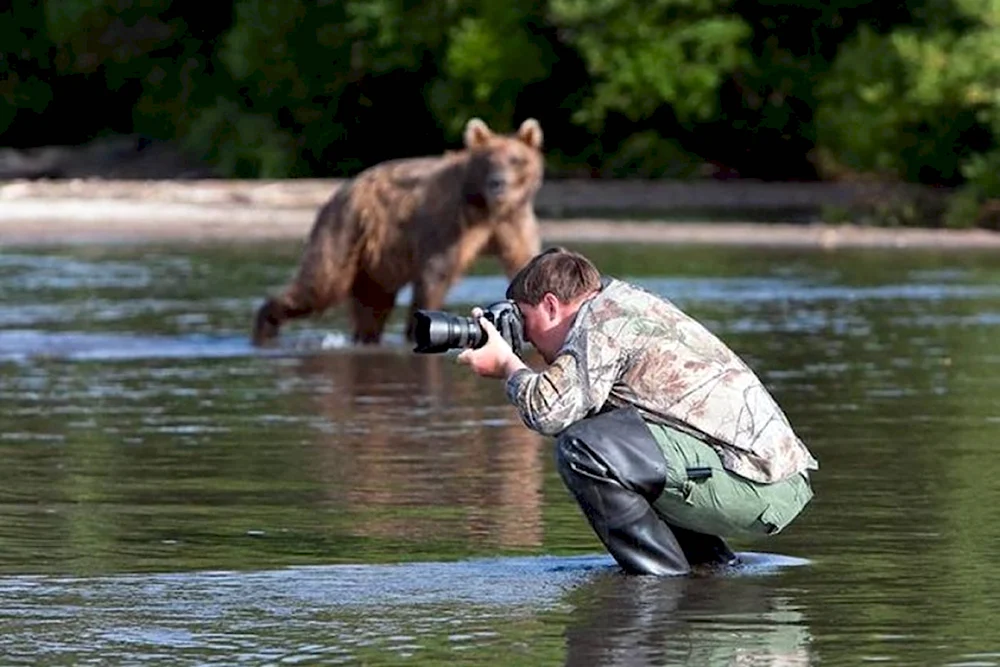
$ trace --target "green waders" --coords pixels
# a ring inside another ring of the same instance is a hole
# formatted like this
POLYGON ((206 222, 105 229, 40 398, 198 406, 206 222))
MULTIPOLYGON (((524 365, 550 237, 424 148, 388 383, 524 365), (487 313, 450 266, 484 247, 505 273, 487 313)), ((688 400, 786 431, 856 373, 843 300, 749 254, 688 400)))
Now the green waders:
POLYGON ((773 535, 785 528, 803 509, 813 496, 808 479, 802 474, 769 484, 754 482, 726 470, 715 450, 705 443, 683 432, 660 425, 650 425, 649 429, 663 452, 667 464, 665 488, 653 505, 658 514, 670 523, 699 532, 728 537, 773 535))

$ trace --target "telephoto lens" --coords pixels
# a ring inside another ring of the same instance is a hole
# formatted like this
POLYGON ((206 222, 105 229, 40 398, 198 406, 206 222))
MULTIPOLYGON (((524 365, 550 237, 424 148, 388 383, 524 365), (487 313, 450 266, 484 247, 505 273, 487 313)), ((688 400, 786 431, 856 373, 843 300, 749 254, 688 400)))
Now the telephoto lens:
POLYGON ((442 353, 452 349, 469 348, 477 348, 485 344, 487 337, 479 322, 473 318, 453 315, 445 312, 419 310, 414 315, 414 353, 442 353))
MULTIPOLYGON (((439 353, 458 348, 479 348, 486 344, 489 337, 477 318, 457 316, 444 312, 419 310, 414 313, 413 330, 415 346, 414 352, 423 353, 439 353)), ((500 335, 510 346, 516 355, 520 356, 525 345, 523 320, 519 309, 513 301, 504 300, 489 305, 483 309, 483 317, 495 326, 500 335)))

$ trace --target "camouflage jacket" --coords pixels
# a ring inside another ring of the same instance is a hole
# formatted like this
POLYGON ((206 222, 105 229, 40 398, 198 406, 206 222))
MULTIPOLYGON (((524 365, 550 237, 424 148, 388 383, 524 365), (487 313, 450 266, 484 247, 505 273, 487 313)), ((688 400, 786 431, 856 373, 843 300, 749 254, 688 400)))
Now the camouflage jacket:
POLYGON ((619 280, 609 280, 603 290, 582 305, 555 361, 541 373, 522 368, 507 380, 506 391, 528 428, 554 436, 576 421, 609 408, 634 406, 647 421, 663 424, 685 431, 714 447, 728 470, 754 481, 773 482, 809 469, 817 469, 819 465, 793 430, 783 412, 752 370, 716 336, 666 299, 619 280))

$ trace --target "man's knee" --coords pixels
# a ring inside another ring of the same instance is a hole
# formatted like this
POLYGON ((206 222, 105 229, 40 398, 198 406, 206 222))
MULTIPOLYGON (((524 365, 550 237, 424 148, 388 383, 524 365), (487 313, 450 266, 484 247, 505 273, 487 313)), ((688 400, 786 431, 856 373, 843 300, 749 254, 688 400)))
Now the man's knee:
POLYGON ((662 452, 645 423, 634 409, 622 409, 604 413, 578 421, 561 433, 556 442, 556 466, 564 480, 581 475, 594 478, 611 480, 652 500, 662 492, 666 479, 666 465, 662 452))
POLYGON ((572 485, 573 480, 581 476, 599 479, 607 479, 607 469, 588 447, 586 443, 565 430, 556 440, 555 453, 556 468, 560 476, 566 484, 572 485))
POLYGON ((572 470, 572 465, 577 458, 581 442, 564 432, 557 437, 555 445, 555 454, 556 466, 561 475, 572 470))

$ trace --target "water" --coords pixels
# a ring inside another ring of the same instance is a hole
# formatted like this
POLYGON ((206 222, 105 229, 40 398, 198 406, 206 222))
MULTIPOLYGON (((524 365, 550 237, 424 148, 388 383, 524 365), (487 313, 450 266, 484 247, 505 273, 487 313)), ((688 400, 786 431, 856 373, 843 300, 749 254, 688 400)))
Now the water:
MULTIPOLYGON (((496 382, 475 378, 449 355, 414 356, 402 341, 403 309, 393 318, 385 346, 352 349, 342 312, 288 327, 278 349, 257 351, 246 341, 253 310, 266 291, 283 283, 296 259, 296 244, 210 246, 91 246, 40 250, 8 248, 0 258, 0 663, 7 664, 691 664, 1000 664, 1000 586, 993 547, 1000 542, 1000 464, 994 450, 1000 431, 1000 262, 990 253, 914 251, 807 251, 680 247, 580 246, 608 271, 668 295, 722 336, 759 371, 821 463, 814 502, 787 531, 769 541, 736 543, 748 565, 724 577, 675 580, 621 576, 597 543, 553 470, 549 441, 522 427, 496 382)), ((493 261, 484 261, 451 293, 448 308, 459 312, 500 297, 505 283, 493 261)))

